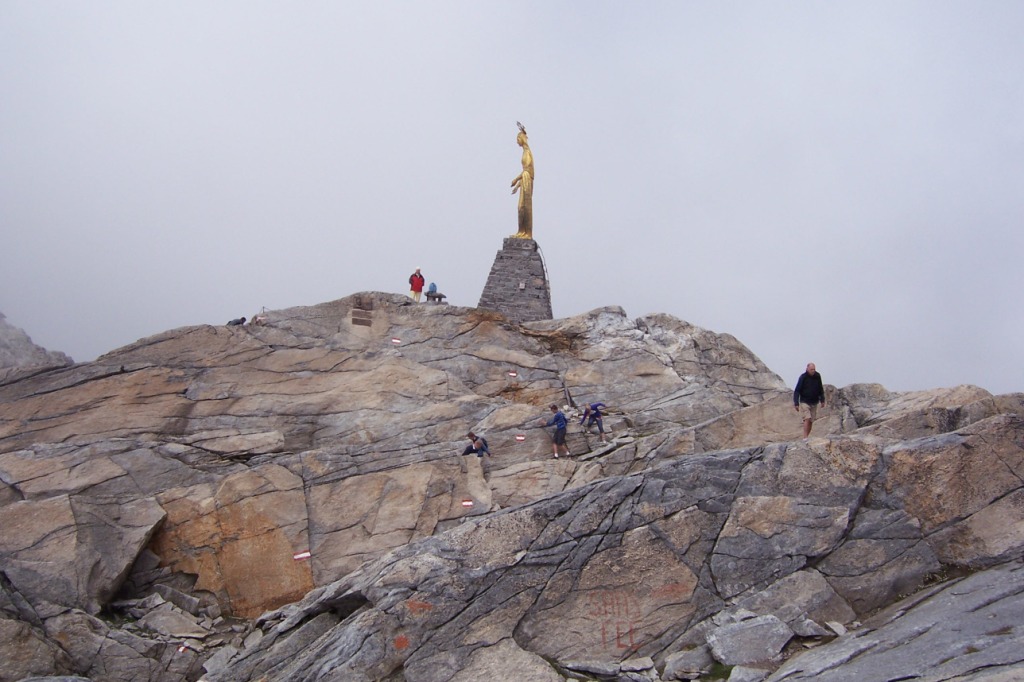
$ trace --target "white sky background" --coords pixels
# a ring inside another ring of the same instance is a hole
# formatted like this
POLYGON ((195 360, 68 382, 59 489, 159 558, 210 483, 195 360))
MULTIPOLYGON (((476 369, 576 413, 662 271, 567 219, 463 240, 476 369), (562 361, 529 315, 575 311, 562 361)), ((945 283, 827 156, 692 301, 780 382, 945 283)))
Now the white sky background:
POLYGON ((830 384, 877 382, 897 391, 975 383, 994 392, 1024 391, 1021 252, 1024 248, 1024 3, 1018 2, 417 2, 69 2, 0 1, 0 310, 37 343, 84 361, 140 338, 183 325, 217 323, 261 310, 320 303, 363 291, 406 292, 408 275, 416 265, 457 305, 475 306, 503 238, 516 232, 516 201, 508 186, 521 169, 515 122, 526 125, 536 163, 535 232, 549 270, 556 318, 618 304, 632 317, 659 311, 738 338, 791 385, 810 360, 830 384))

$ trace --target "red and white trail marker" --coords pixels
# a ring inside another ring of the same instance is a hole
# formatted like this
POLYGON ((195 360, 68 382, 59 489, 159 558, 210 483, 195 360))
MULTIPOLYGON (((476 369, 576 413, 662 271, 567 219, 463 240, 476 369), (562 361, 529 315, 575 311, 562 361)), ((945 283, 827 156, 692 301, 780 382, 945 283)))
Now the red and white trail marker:
POLYGON ((524 434, 518 434, 514 437, 516 441, 521 442, 525 441, 526 437, 524 434))
POLYGON ((465 507, 470 508, 468 507, 473 507, 474 503, 472 499, 464 499, 462 502, 462 506, 465 507))
POLYGON ((517 372, 513 370, 509 371, 508 372, 508 376, 514 378, 518 376, 517 372))
POLYGON ((300 552, 293 555, 293 559, 296 561, 299 561, 307 559, 311 557, 311 553, 308 549, 307 551, 300 552))
POLYGON ((393 344, 397 344, 395 345, 401 344, 401 339, 397 338, 392 338, 391 341, 393 344))

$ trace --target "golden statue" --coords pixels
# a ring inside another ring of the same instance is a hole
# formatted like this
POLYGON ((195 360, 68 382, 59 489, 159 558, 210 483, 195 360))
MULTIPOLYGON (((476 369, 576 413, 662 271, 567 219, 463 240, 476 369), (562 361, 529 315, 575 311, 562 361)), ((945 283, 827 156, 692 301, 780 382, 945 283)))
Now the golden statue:
POLYGON ((512 194, 519 192, 518 209, 518 223, 519 231, 512 237, 524 239, 533 239, 532 210, 532 200, 534 173, 534 166, 532 154, 528 142, 526 130, 522 124, 517 121, 517 125, 520 131, 516 137, 517 144, 523 148, 522 163, 522 173, 511 182, 512 194))

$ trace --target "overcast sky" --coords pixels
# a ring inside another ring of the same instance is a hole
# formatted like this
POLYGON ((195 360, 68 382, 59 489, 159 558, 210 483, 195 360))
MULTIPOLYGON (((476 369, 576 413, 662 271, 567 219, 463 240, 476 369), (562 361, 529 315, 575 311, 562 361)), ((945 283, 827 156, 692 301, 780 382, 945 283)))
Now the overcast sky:
POLYGON ((535 160, 534 233, 547 263, 556 318, 618 304, 632 317, 660 311, 739 339, 791 385, 810 360, 832 385, 873 382, 901 391, 972 383, 998 393, 1024 390, 1024 303, 1024 2, 455 2, 69 2, 1 0, 0 5, 0 310, 39 344, 83 361, 143 337, 188 324, 218 324, 255 311, 321 303, 362 291, 404 292, 416 266, 456 305, 476 306, 501 240, 518 229, 510 182, 521 171, 516 120, 526 125, 535 160))

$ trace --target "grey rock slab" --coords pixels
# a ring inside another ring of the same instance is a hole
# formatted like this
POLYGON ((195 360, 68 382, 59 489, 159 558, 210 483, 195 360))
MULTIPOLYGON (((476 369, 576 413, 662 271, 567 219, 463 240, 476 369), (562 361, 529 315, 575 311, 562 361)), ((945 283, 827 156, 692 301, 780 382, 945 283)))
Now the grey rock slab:
POLYGON ((330 655, 321 654, 319 647, 314 648, 314 644, 318 642, 339 623, 339 619, 332 613, 322 613, 314 616, 289 631, 268 635, 260 647, 243 651, 222 670, 209 673, 206 677, 208 682, 238 682, 243 681, 300 679, 301 672, 318 668, 325 663, 329 665, 338 658, 344 659, 355 654, 359 649, 359 643, 352 639, 335 639, 341 650, 330 655))
POLYGON ((620 670, 620 664, 613 662, 590 660, 568 660, 562 663, 562 666, 570 670, 591 674, 606 676, 613 676, 618 674, 620 670))
POLYGON ((209 635, 210 631, 203 627, 197 619, 168 603, 161 606, 149 612, 139 621, 140 625, 149 630, 171 638, 193 638, 202 639, 209 635))
POLYGON ((74 606, 85 601, 86 590, 81 577, 74 568, 80 559, 77 550, 77 527, 70 500, 65 495, 43 500, 23 500, 0 508, 0 526, 5 530, 0 536, 0 557, 3 561, 4 573, 14 589, 39 613, 52 615, 62 611, 52 605, 74 606))
POLYGON ((219 649, 203 663, 203 668, 209 673, 215 673, 224 669, 231 660, 239 653, 238 649, 230 645, 225 645, 219 649))
POLYGON ((666 657, 663 675, 666 680, 674 680, 691 679, 702 671, 709 669, 714 662, 710 647, 703 645, 673 653, 666 657))
POLYGON ((847 529, 850 510, 845 507, 820 505, 787 495, 738 497, 732 506, 729 518, 718 537, 711 566, 716 584, 723 597, 737 596, 749 589, 783 577, 804 567, 809 557, 825 555, 838 544, 847 529))
POLYGON ((927 576, 938 572, 941 566, 930 546, 923 540, 883 539, 849 539, 817 565, 834 589, 859 614, 869 613, 918 588, 927 576))
POLYGON ((728 665, 739 665, 771 660, 778 655, 793 636, 793 631, 783 622, 772 614, 750 618, 718 627, 707 634, 707 641, 716 660, 728 665))
POLYGON ((660 678, 656 671, 642 672, 622 671, 617 678, 617 682, 660 682, 660 678))
POLYGON ((476 682, 480 680, 496 680, 507 679, 511 674, 517 681, 528 682, 564 682, 566 678, 556 672, 549 662, 537 655, 523 650, 510 639, 505 639, 494 645, 475 649, 457 671, 451 671, 450 682, 476 682))
POLYGON ((632 658, 622 661, 620 665, 620 670, 626 672, 639 672, 652 669, 655 665, 654 660, 650 657, 640 657, 638 658, 632 658))
MULTIPOLYGON (((877 500, 879 506, 901 508, 917 520, 926 539, 932 534, 971 515, 977 514, 996 501, 1023 487, 1019 471, 1024 470, 1024 420, 1018 414, 1004 414, 982 420, 955 432, 891 443, 884 451, 882 462, 886 475, 871 486, 870 494, 877 500)), ((943 560, 955 558, 955 552, 935 543, 936 554, 943 560)), ((1009 548, 1004 543, 998 543, 998 552, 991 560, 998 561, 1009 548)), ((985 543, 978 543, 978 549, 982 549, 985 543)), ((1016 545, 1022 542, 1018 534, 1016 545)))
POLYGON ((822 682, 860 682, 864 680, 903 679, 953 680, 968 679, 982 671, 987 675, 999 673, 1024 678, 1024 564, 1013 562, 958 579, 898 602, 870 619, 859 629, 789 660, 769 677, 772 682, 807 680, 822 682))
POLYGON ((762 682, 767 678, 771 671, 766 669, 754 668, 743 666, 735 666, 730 672, 727 682, 762 682))
POLYGON ((0 617, 0 680, 20 680, 28 676, 53 674, 71 670, 69 657, 56 643, 48 640, 42 632, 26 623, 0 617))
POLYGON ((264 637, 263 631, 259 629, 255 629, 247 635, 243 641, 243 648, 248 650, 257 647, 264 637))
POLYGON ((156 593, 182 610, 193 615, 200 615, 200 599, 175 589, 167 585, 155 585, 153 589, 156 593))
POLYGON ((1000 563, 1020 557, 1024 554, 1024 486, 1007 494, 991 504, 952 526, 935 533, 927 540, 944 562, 964 566, 982 566, 1000 563))
POLYGON ((173 647, 161 641, 139 636, 124 628, 119 629, 110 627, 106 622, 81 611, 71 610, 46 621, 46 635, 51 640, 59 643, 72 659, 73 664, 71 669, 95 679, 130 680, 157 682, 171 682, 175 677, 173 659, 178 658, 173 647))
POLYGON ((746 610, 761 615, 773 614, 788 624, 799 636, 817 636, 828 634, 821 625, 830 620, 848 623, 855 619, 856 614, 846 601, 839 596, 821 573, 814 569, 804 569, 780 579, 764 590, 739 600, 734 608, 746 610))

